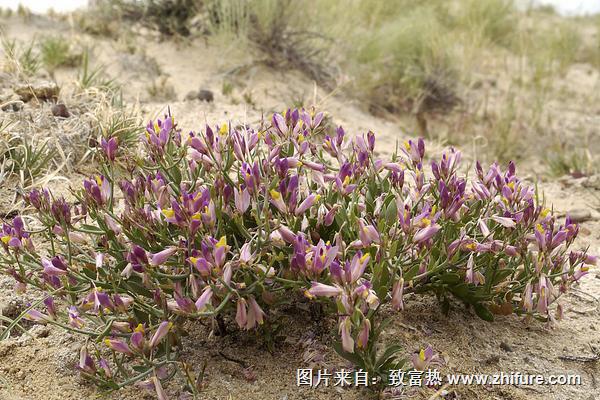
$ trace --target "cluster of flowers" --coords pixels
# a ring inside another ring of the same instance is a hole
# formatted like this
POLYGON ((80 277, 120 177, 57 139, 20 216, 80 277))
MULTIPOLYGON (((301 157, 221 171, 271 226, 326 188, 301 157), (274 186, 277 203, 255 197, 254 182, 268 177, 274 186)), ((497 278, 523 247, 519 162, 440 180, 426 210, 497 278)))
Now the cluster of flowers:
POLYGON ((597 260, 584 251, 569 251, 579 229, 568 217, 562 224, 538 202, 535 191, 516 176, 512 162, 504 172, 496 163, 486 170, 477 163, 474 180, 468 181, 459 171, 461 153, 451 148, 438 160, 426 164, 424 140, 408 141, 387 161, 375 154, 375 133, 348 138, 343 128, 325 129, 322 112, 289 109, 256 127, 226 124, 183 135, 171 116, 149 123, 142 138, 141 158, 129 163, 120 162, 118 138, 102 139, 103 173, 84 182, 73 205, 45 190, 33 190, 27 198, 43 228, 28 232, 20 216, 2 226, 0 242, 5 252, 0 256, 0 269, 15 278, 19 292, 33 286, 45 290, 44 304, 30 309, 27 317, 40 322, 56 324, 94 338, 95 352, 82 351, 79 369, 88 377, 112 389, 138 380, 165 397, 160 381, 175 362, 178 331, 183 320, 231 315, 241 330, 254 330, 269 319, 267 308, 276 306, 281 297, 298 294, 298 301, 324 300, 338 319, 342 352, 355 360, 373 353, 376 311, 384 304, 403 311, 405 294, 433 292, 447 308, 452 295, 473 306, 478 315, 489 320, 495 314, 522 314, 551 322, 555 318, 552 303, 597 260), (33 236, 40 236, 41 249, 34 248, 33 236))

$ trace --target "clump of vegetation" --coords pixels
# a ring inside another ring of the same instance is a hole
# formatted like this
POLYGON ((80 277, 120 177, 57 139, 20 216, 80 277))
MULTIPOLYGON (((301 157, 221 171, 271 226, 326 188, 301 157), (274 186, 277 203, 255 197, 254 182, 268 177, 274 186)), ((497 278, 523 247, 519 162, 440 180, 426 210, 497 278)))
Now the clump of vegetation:
MULTIPOLYGON (((513 162, 504 170, 496 163, 485 170, 478 162, 472 180, 459 173, 461 153, 451 148, 425 172, 425 141, 409 140, 389 159, 376 158, 373 132, 348 139, 343 128, 321 138, 324 113, 304 110, 289 110, 255 126, 226 124, 183 134, 172 116, 149 122, 141 136, 143 152, 129 163, 118 137, 101 137, 101 174, 86 179, 72 204, 46 190, 33 190, 26 196, 30 206, 37 211, 35 229, 20 216, 2 226, 0 271, 13 277, 20 292, 32 287, 44 290, 45 299, 27 309, 27 318, 45 324, 52 324, 91 338, 80 354, 80 373, 104 388, 115 389, 137 382, 167 398, 161 383, 181 365, 188 380, 187 390, 196 394, 202 387, 195 374, 178 356, 185 320, 213 319, 217 328, 232 320, 239 329, 268 335, 270 311, 282 302, 321 301, 327 314, 336 318, 340 342, 335 346, 339 353, 382 383, 390 370, 405 369, 398 346, 383 347, 378 340, 383 323, 378 316, 384 307, 403 311, 406 293, 434 293, 446 312, 455 297, 470 307, 483 319, 492 320, 494 314, 517 314, 551 323, 562 311, 556 300, 596 262, 596 258, 571 248, 580 228, 568 218, 562 223, 538 201, 536 192, 517 176, 513 162)), ((416 358, 415 367, 424 369, 432 357, 416 358)))
POLYGON ((484 1, 468 0, 462 2, 458 11, 451 22, 455 28, 465 30, 471 33, 468 37, 478 41, 485 40, 492 44, 504 46, 512 46, 515 37, 516 27, 518 30, 518 19, 513 0, 490 0, 484 1))
POLYGON ((0 184, 4 183, 12 176, 18 176, 21 187, 26 188, 30 186, 37 178, 45 172, 53 158, 53 154, 45 141, 40 141, 34 140, 23 135, 10 132, 11 122, 5 121, 0 124, 0 184))
POLYGON ((69 42, 62 37, 48 37, 40 42, 40 49, 41 59, 47 70, 52 74, 58 67, 76 67, 82 62, 82 54, 74 53, 70 47, 69 42))
POLYGON ((362 46, 357 54, 359 67, 357 83, 361 91, 368 93, 368 98, 372 105, 382 107, 391 112, 430 110, 450 107, 456 103, 455 87, 457 80, 457 71, 454 66, 454 57, 451 51, 450 40, 444 27, 437 17, 433 7, 423 7, 412 10, 398 19, 394 19, 378 29, 377 33, 362 46))

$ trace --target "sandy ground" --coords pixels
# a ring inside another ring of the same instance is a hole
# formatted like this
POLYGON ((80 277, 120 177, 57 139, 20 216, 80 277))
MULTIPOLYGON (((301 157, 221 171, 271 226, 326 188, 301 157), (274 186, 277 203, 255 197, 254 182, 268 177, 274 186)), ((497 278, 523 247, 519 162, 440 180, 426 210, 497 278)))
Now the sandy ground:
MULTIPOLYGON (((297 73, 274 71, 257 62, 255 56, 208 45, 199 40, 189 44, 146 40, 143 52, 125 52, 118 40, 94 39, 96 59, 107 66, 107 72, 123 84, 124 98, 145 120, 164 113, 168 105, 184 130, 198 128, 206 122, 215 123, 226 120, 256 121, 263 115, 282 108, 299 96, 327 111, 353 135, 370 129, 377 133, 377 151, 384 155, 392 152, 397 141, 407 138, 403 122, 376 118, 364 111, 357 102, 325 93, 297 73), (158 72, 174 87, 175 99, 165 100, 149 95, 147 88, 158 72), (214 102, 183 101, 187 91, 202 89, 214 91, 214 102), (234 82, 233 94, 224 95, 221 90, 224 81, 234 82)), ((441 373, 481 373, 520 372, 526 374, 580 374, 581 386, 469 386, 447 387, 449 399, 600 399, 600 383, 597 378, 598 361, 585 361, 600 352, 599 300, 600 294, 600 274, 594 269, 561 300, 565 307, 565 318, 552 329, 537 323, 527 325, 516 317, 500 317, 493 323, 484 322, 460 304, 454 304, 449 314, 444 316, 434 298, 407 298, 405 312, 394 315, 394 322, 384 333, 385 340, 404 343, 407 355, 430 343, 446 360, 441 373)), ((362 390, 337 388, 301 389, 296 387, 296 369, 309 366, 318 352, 325 355, 316 365, 333 369, 344 368, 344 362, 326 347, 333 339, 335 320, 313 321, 305 303, 301 303, 297 308, 279 311, 269 317, 284 320, 283 338, 270 353, 260 338, 234 330, 227 337, 214 337, 208 327, 190 323, 183 359, 195 366, 207 363, 206 387, 202 399, 363 399, 373 395, 362 390)), ((74 369, 82 339, 55 329, 29 325, 27 334, 19 333, 0 343, 0 400, 143 399, 153 397, 133 387, 107 395, 80 379, 74 369)), ((600 254, 600 176, 577 179, 568 178, 540 183, 547 202, 561 213, 591 209, 588 220, 584 222, 577 246, 600 254)), ((69 94, 75 72, 66 70, 57 72, 57 79, 63 87, 61 98, 73 113, 71 118, 63 120, 49 116, 49 106, 26 104, 20 117, 45 115, 43 121, 51 120, 51 134, 62 135, 78 120, 84 121, 91 111, 78 106, 79 99, 69 94)), ((67 24, 35 19, 26 25, 15 18, 4 23, 8 36, 28 40, 36 36, 61 33, 75 41, 93 40, 71 30, 67 24)), ((0 281, 0 304, 5 315, 18 313, 24 304, 35 299, 37 294, 32 292, 23 297, 14 295, 11 279, 3 277, 0 281)), ((69 186, 79 185, 85 167, 74 162, 72 169, 63 168, 48 185, 66 194, 69 186)), ((0 211, 6 213, 13 209, 14 187, 5 183, 0 189, 0 211)), ((434 388, 415 391, 384 393, 389 398, 428 398, 434 394, 434 388)), ((529 163, 520 171, 530 176, 537 176, 536 163, 529 163)), ((167 388, 174 399, 181 393, 176 379, 167 388)), ((441 146, 434 141, 429 145, 431 158, 440 152, 441 146)), ((139 46, 144 39, 136 36, 134 45, 139 46)), ((467 160, 474 155, 466 145, 467 160)))

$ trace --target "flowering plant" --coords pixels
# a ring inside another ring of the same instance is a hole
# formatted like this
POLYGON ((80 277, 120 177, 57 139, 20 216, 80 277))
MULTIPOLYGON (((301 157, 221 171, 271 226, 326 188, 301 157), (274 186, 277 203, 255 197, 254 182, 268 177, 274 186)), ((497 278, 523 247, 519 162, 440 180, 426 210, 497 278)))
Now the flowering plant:
MULTIPOLYGON (((27 312, 28 319, 61 326, 92 338, 81 354, 80 372, 104 387, 117 388, 136 382, 155 389, 165 399, 161 381, 170 376, 176 363, 182 323, 187 319, 218 318, 230 314, 240 330, 254 330, 269 318, 267 308, 276 307, 280 298, 297 294, 297 301, 326 301, 338 319, 339 354, 377 375, 400 365, 397 346, 380 349, 376 343, 383 326, 375 317, 385 304, 403 311, 405 294, 434 293, 447 311, 452 296, 472 306, 480 317, 491 320, 494 314, 517 314, 552 322, 551 306, 596 260, 584 251, 569 250, 580 228, 568 218, 562 223, 539 203, 535 191, 516 176, 512 162, 504 172, 496 163, 486 170, 478 163, 470 181, 459 172, 461 153, 451 148, 425 170, 425 141, 408 141, 387 161, 375 156, 375 133, 348 138, 343 128, 324 129, 324 114, 305 110, 289 110, 255 126, 226 124, 183 135, 172 115, 148 124, 142 138, 141 156, 137 159, 120 159, 118 137, 101 139, 102 174, 85 181, 72 204, 46 190, 32 190, 26 200, 38 213, 29 230, 20 216, 2 226, 0 269, 15 278, 19 292, 32 285, 45 291, 44 306, 34 304, 27 312)), ((193 392, 201 386, 190 377, 193 392)))

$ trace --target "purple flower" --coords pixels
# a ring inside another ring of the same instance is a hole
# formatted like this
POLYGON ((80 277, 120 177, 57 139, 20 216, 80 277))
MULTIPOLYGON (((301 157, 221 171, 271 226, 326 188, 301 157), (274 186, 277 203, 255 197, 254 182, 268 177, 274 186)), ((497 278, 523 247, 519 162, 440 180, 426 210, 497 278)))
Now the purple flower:
POLYGON ((299 216, 305 213, 309 208, 313 206, 315 202, 319 201, 319 200, 321 196, 317 194, 310 194, 305 200, 301 202, 297 209, 295 211, 295 216, 299 216))
POLYGON ((511 218, 497 216, 493 216, 489 218, 491 219, 503 226, 507 228, 512 228, 516 226, 516 225, 515 221, 511 218))
POLYGON ((96 369, 95 364, 93 360, 89 355, 87 352, 87 350, 84 345, 80 351, 80 355, 78 367, 81 371, 92 375, 96 373, 96 369))
POLYGON ((118 139, 115 137, 113 137, 108 140, 104 138, 101 139, 101 147, 108 160, 113 161, 115 160, 115 158, 118 146, 118 139))
POLYGON ((129 355, 133 354, 129 347, 126 343, 119 339, 110 338, 106 338, 104 341, 105 344, 114 351, 125 354, 129 355))
POLYGON ((146 342, 144 336, 145 332, 142 324, 138 324, 130 338, 131 346, 136 350, 142 352, 144 351, 146 342))
POLYGON ((41 323, 47 322, 48 321, 52 319, 48 316, 49 315, 44 314, 39 311, 34 309, 31 309, 26 312, 25 317, 27 320, 36 322, 41 323))
POLYGON ((108 363, 104 358, 101 358, 98 363, 103 372, 105 377, 109 379, 111 379, 113 376, 112 372, 108 363))
POLYGON ((108 180, 104 176, 100 175, 96 176, 89 180, 85 179, 83 183, 85 190, 86 195, 94 203, 99 206, 106 204, 109 200, 111 196, 111 186, 108 180))
POLYGON ((42 264, 44 273, 49 276, 62 276, 68 274, 67 268, 57 256, 52 259, 52 261, 48 260, 49 259, 42 258, 41 262, 42 264))
POLYGON ((272 118, 272 122, 273 126, 281 136, 285 135, 288 131, 288 128, 285 120, 280 114, 276 113, 274 113, 272 118))
POLYGON ((69 324, 70 325, 75 328, 81 328, 84 326, 84 322, 80 317, 80 316, 79 312, 75 306, 70 306, 68 310, 69 324))
POLYGON ((53 298, 50 296, 44 299, 44 303, 48 312, 48 313, 52 318, 56 318, 56 307, 53 298))

